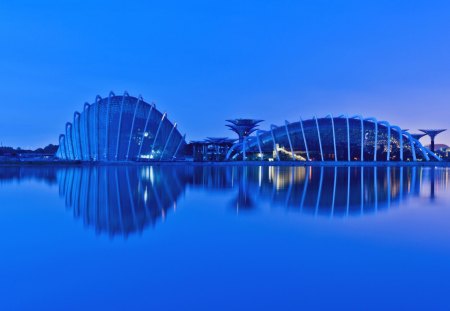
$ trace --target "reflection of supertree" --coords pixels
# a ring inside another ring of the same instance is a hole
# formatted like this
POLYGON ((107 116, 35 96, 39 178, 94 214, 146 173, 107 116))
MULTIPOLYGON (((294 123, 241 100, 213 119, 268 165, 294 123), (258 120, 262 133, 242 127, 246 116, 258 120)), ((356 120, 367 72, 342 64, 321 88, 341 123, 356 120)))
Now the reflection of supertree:
POLYGON ((236 173, 236 168, 232 167, 220 166, 186 166, 186 176, 187 178, 186 183, 192 184, 193 186, 205 188, 210 189, 214 189, 221 190, 228 189, 233 187, 234 174, 236 173))
POLYGON ((112 236, 117 235, 122 235, 126 236, 134 232, 141 232, 147 226, 156 222, 160 217, 164 218, 169 208, 175 206, 177 198, 184 191, 184 185, 179 181, 183 176, 183 170, 166 167, 130 167, 120 166, 116 167, 106 166, 95 166, 93 167, 74 167, 58 171, 60 186, 60 194, 65 197, 66 205, 72 208, 75 216, 82 219, 87 226, 94 227, 98 233, 105 232, 112 236))
POLYGON ((248 190, 248 175, 249 167, 243 167, 237 171, 238 187, 238 192, 237 196, 233 201, 232 205, 238 213, 240 210, 250 210, 255 208, 255 204, 248 190))
POLYGON ((430 199, 433 200, 435 199, 435 169, 433 166, 431 169, 430 176, 431 174, 430 183, 430 199))

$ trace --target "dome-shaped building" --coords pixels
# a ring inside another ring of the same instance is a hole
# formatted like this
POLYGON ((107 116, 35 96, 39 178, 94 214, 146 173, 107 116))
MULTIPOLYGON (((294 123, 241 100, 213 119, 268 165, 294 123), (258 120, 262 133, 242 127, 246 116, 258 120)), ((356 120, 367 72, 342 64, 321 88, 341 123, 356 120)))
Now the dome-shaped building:
POLYGON ((327 117, 302 120, 292 123, 287 122, 282 126, 272 125, 269 131, 257 130, 256 135, 246 137, 243 141, 232 146, 227 155, 227 159, 235 160, 316 161, 340 161, 344 162, 357 161, 440 161, 440 158, 424 146, 408 132, 385 121, 378 121, 374 118, 364 118, 360 116, 347 117, 345 116, 333 117, 329 114, 327 117))
POLYGON ((185 136, 181 135, 177 128, 177 124, 169 121, 166 113, 162 113, 156 109, 155 105, 147 103, 140 97, 129 96, 126 91, 123 96, 116 96, 112 91, 106 99, 98 96, 93 104, 86 103, 82 112, 75 112, 72 123, 66 122, 65 133, 59 136, 59 148, 55 156, 63 160, 96 161, 125 161, 162 160, 169 161, 179 159, 185 145, 185 136))

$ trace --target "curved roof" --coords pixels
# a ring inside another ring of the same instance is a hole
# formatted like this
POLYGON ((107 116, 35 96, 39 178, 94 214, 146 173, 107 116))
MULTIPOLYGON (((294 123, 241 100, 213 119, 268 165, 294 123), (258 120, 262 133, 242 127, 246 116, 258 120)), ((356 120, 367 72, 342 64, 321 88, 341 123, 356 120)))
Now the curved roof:
POLYGON ((185 144, 185 136, 181 135, 177 128, 177 124, 169 121, 166 114, 157 110, 155 105, 145 102, 142 97, 134 97, 125 92, 123 96, 116 96, 112 91, 106 99, 98 96, 93 104, 86 103, 82 112, 74 112, 73 122, 66 122, 65 134, 60 135, 59 140, 60 146, 56 154, 60 159, 67 160, 94 161, 127 161, 150 160, 173 160, 177 158, 185 144))
POLYGON ((314 118, 291 123, 287 121, 281 126, 272 125, 269 131, 258 130, 254 136, 247 137, 243 142, 237 143, 231 147, 226 159, 261 160, 340 161, 431 161, 429 160, 440 161, 439 157, 426 148, 408 132, 385 121, 379 121, 374 118, 364 118, 358 115, 351 117, 340 116, 335 118, 330 115, 323 118, 314 118))

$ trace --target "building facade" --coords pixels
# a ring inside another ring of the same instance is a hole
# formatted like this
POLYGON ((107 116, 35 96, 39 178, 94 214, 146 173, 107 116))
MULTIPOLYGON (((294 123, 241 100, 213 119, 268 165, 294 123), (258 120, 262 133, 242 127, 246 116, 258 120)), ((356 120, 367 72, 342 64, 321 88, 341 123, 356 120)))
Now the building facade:
POLYGON ((192 158, 194 162, 214 161, 212 162, 224 161, 226 160, 226 156, 229 150, 233 145, 236 140, 225 137, 209 137, 204 140, 198 141, 191 141, 188 146, 191 150, 192 158))
POLYGON ((86 103, 82 112, 74 112, 73 122, 66 122, 65 133, 59 136, 59 148, 56 155, 59 159, 66 160, 91 161, 139 161, 154 160, 169 161, 181 159, 185 143, 185 136, 181 135, 177 128, 177 124, 169 121, 166 114, 157 110, 155 105, 147 103, 140 97, 136 98, 125 92, 123 96, 116 96, 112 91, 106 99, 98 96, 93 104, 86 103))
POLYGON ((290 123, 286 121, 281 127, 272 125, 269 131, 258 130, 254 136, 249 136, 240 143, 235 144, 229 151, 227 155, 227 160, 258 160, 281 161, 332 161, 336 162, 365 161, 441 161, 438 157, 414 138, 406 131, 385 121, 379 121, 374 118, 364 118, 360 116, 347 117, 345 116, 333 117, 329 115, 323 118, 315 118, 290 123))

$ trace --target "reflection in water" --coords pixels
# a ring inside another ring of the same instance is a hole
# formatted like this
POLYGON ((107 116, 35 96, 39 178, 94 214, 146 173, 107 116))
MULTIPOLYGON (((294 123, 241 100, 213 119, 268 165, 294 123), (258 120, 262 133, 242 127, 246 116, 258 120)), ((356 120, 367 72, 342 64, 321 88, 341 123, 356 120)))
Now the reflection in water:
POLYGON ((169 208, 176 206, 176 201, 184 189, 181 175, 167 167, 160 168, 148 167, 116 167, 101 166, 80 168, 74 167, 57 171, 60 189, 60 195, 65 197, 66 206, 72 208, 76 218, 82 218, 85 225, 94 227, 99 232, 106 232, 112 235, 127 235, 133 232, 141 232, 147 225, 155 223, 158 218, 164 218, 169 208))
POLYGON ((421 191, 421 183, 424 177, 423 169, 414 167, 409 168, 403 167, 301 167, 294 168, 270 167, 257 186, 260 198, 267 198, 273 203, 316 214, 327 214, 337 216, 350 214, 355 215, 372 212, 389 206, 394 202, 403 200, 406 195, 414 194, 418 195, 421 191))
POLYGON ((186 188, 224 191, 231 198, 225 198, 237 211, 259 209, 266 201, 272 206, 280 206, 316 215, 345 216, 365 214, 388 208, 408 197, 428 196, 432 200, 437 197, 440 189, 447 189, 450 178, 448 169, 442 168, 402 167, 275 167, 187 166, 84 166, 80 167, 39 168, 35 167, 7 167, 0 169, 0 183, 13 181, 36 180, 59 185, 60 196, 64 197, 66 206, 72 209, 75 217, 81 219, 86 226, 94 228, 98 233, 127 236, 132 233, 141 232, 150 225, 154 225, 160 218, 164 219, 171 208, 176 209, 176 203, 186 188))
POLYGON ((0 184, 12 183, 16 182, 19 183, 31 180, 35 180, 49 184, 56 184, 57 180, 55 172, 55 169, 46 167, 39 167, 39 168, 27 166, 0 166, 0 184))

